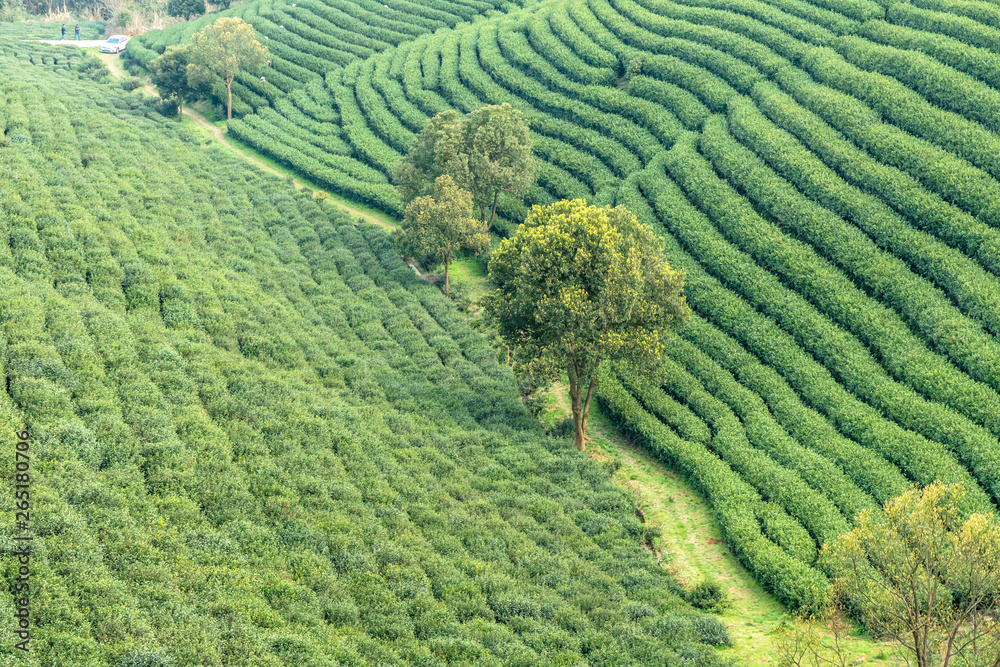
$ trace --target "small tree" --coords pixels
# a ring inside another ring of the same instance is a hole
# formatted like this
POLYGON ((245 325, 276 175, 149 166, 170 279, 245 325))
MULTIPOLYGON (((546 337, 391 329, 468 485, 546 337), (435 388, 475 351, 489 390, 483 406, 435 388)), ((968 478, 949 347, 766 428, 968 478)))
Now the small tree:
POLYGON ((672 270, 663 257, 663 244, 650 227, 639 222, 627 209, 589 206, 583 200, 563 201, 544 207, 535 206, 515 235, 501 243, 491 256, 488 275, 497 289, 481 301, 487 314, 498 324, 501 336, 515 349, 515 357, 523 368, 536 377, 554 379, 561 371, 568 374, 577 449, 584 451, 588 417, 599 365, 606 359, 632 360, 653 368, 662 360, 667 336, 689 319, 690 311, 682 294, 683 274, 672 270))
POLYGON ((921 490, 913 490, 885 504, 884 517, 865 510, 856 518, 854 530, 821 550, 822 562, 835 574, 834 585, 838 594, 872 632, 894 639, 916 661, 917 667, 948 666, 953 660, 961 665, 999 667, 1000 658, 1000 525, 993 515, 974 514, 964 520, 960 508, 965 491, 961 484, 947 485, 935 483, 921 490))
POLYGON ((456 110, 446 110, 430 118, 407 155, 399 164, 396 174, 397 187, 404 202, 408 203, 417 197, 429 195, 437 178, 445 173, 443 165, 438 160, 438 144, 443 142, 449 135, 459 132, 463 119, 456 110))
POLYGON ((266 63, 268 48, 257 41, 253 27, 238 17, 221 18, 193 35, 191 42, 191 62, 188 68, 189 83, 193 89, 220 80, 225 83, 228 95, 227 118, 232 119, 232 83, 240 69, 258 69, 266 63))
POLYGON ((186 45, 168 46, 163 54, 152 63, 151 68, 153 82, 158 88, 163 97, 177 96, 178 100, 178 122, 182 119, 184 99, 191 91, 188 79, 188 65, 190 61, 190 50, 186 45))
POLYGON ((205 0, 168 0, 167 7, 167 12, 170 16, 179 17, 189 20, 193 16, 197 16, 206 13, 206 5, 205 0))
POLYGON ((439 175, 449 174, 458 186, 470 192, 475 206, 488 230, 492 227, 501 192, 520 199, 535 181, 538 169, 532 151, 529 129, 522 112, 506 104, 485 106, 464 117, 451 110, 440 113, 428 122, 410 153, 400 166, 396 176, 404 202, 426 193, 439 175))
POLYGON ((784 667, 846 667, 863 663, 849 647, 848 641, 852 628, 832 589, 828 588, 816 599, 816 603, 809 609, 802 608, 789 619, 784 620, 778 629, 775 648, 778 664, 784 667))
POLYGON ((399 247, 405 254, 416 255, 433 254, 440 257, 445 269, 445 295, 450 296, 449 264, 453 253, 465 250, 481 254, 489 245, 489 238, 484 225, 472 216, 472 198, 468 192, 457 187, 450 175, 444 175, 436 179, 432 196, 421 196, 414 199, 406 208, 401 231, 397 237, 399 247))

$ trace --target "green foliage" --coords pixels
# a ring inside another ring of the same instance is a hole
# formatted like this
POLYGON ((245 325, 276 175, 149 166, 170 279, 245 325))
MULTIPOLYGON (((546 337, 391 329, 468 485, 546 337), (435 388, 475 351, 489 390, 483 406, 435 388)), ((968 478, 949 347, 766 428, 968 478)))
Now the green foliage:
POLYGON ((168 0, 167 7, 167 13, 171 16, 179 17, 188 20, 194 16, 205 14, 206 8, 204 0, 168 0))
MULTIPOLYGON (((188 75, 189 86, 194 88, 220 80, 225 83, 228 93, 227 110, 228 118, 232 119, 232 84, 238 73, 244 70, 254 71, 264 66, 268 52, 268 48, 257 41, 253 26, 237 17, 220 19, 192 36, 189 56, 188 75)), ((172 58, 168 63, 176 62, 172 58)))
POLYGON ((143 85, 142 80, 137 77, 133 77, 129 76, 122 80, 120 86, 125 90, 130 92, 135 90, 143 85))
MULTIPOLYGON (((685 598, 690 604, 696 608, 704 610, 720 612, 728 608, 730 602, 725 591, 718 582, 706 580, 698 583, 689 591, 685 593, 685 598)), ((730 643, 727 638, 727 641, 721 643, 730 643)))
MULTIPOLYGON (((59 40, 61 36, 61 27, 66 21, 45 20, 37 18, 33 4, 17 0, 9 0, 0 3, 0 34, 6 40, 59 40), (1 14, 5 11, 10 13, 6 19, 1 14)), ((74 25, 79 25, 82 40, 97 40, 102 38, 107 24, 103 21, 74 20, 67 25, 67 40, 73 37, 74 25)), ((40 44, 34 44, 34 48, 45 47, 40 44)))
POLYGON ((856 611, 871 632, 896 640, 907 658, 913 657, 919 666, 947 665, 953 660, 967 664, 987 664, 1000 658, 1000 626, 995 615, 1000 593, 1000 525, 993 514, 964 517, 961 507, 964 487, 936 483, 922 489, 914 489, 886 504, 884 515, 860 514, 852 532, 825 546, 822 555, 836 576, 834 590, 838 602, 856 611))
POLYGON ((159 89, 161 96, 165 98, 176 97, 178 120, 182 118, 184 98, 193 92, 188 79, 188 66, 191 61, 190 47, 175 46, 167 48, 164 54, 151 63, 150 68, 154 85, 159 89))
MULTIPOLYGON (((533 207, 579 198, 599 207, 622 204, 661 234, 668 263, 686 274, 685 291, 695 315, 667 354, 671 374, 651 381, 622 366, 612 373, 625 395, 603 399, 615 419, 699 484, 718 511, 726 540, 760 580, 791 604, 812 604, 824 582, 815 546, 852 527, 854 517, 903 493, 910 481, 965 484, 964 512, 988 511, 1000 501, 1000 380, 996 337, 1000 332, 1000 148, 997 117, 1000 11, 977 0, 922 0, 912 3, 864 0, 683 0, 596 0, 500 3, 471 0, 384 3, 351 0, 250 0, 229 10, 135 38, 124 55, 131 67, 144 65, 222 16, 241 16, 267 41, 272 67, 235 76, 230 134, 325 187, 403 219, 406 199, 391 185, 409 153, 416 173, 437 175, 435 139, 423 134, 431 118, 464 118, 487 105, 509 104, 527 124, 538 179, 517 196, 499 196, 492 231, 509 239, 533 207), (717 487, 731 474, 745 485, 736 496, 717 487)), ((40 109, 10 101, 0 141, 6 147, 59 146, 40 109)), ((208 322, 220 341, 263 358, 291 359, 288 349, 190 312, 171 295, 170 321, 182 327, 208 322)), ((95 257, 95 288, 111 302, 151 310, 148 282, 121 290, 124 263, 95 257)), ((40 233, 14 228, 0 261, 43 279, 57 279, 37 262, 48 243, 40 233)), ((65 48, 23 44, 18 37, 0 45, 23 65, 60 71, 80 61, 65 48)), ((107 159, 103 138, 85 132, 67 159, 87 170, 107 159)), ((62 410, 62 395, 43 384, 23 383, 17 390, 45 397, 46 409, 62 410)), ((490 602, 471 595, 462 604, 463 616, 487 618, 490 602)), ((579 636, 595 663, 605 641, 598 633, 579 636)), ((57 280, 73 290, 76 260, 64 258, 57 280)), ((353 377, 357 391, 377 397, 379 384, 353 377)), ((155 112, 135 95, 119 103, 144 114, 155 112)), ((475 661, 463 643, 440 650, 475 661)), ((352 311, 350 316, 365 324, 372 314, 352 311)), ((141 258, 154 273, 160 263, 141 258)), ((226 98, 221 81, 212 94, 226 98)))
POLYGON ((439 175, 446 174, 453 178, 458 186, 471 193, 474 205, 479 209, 480 219, 489 230, 494 220, 500 193, 516 198, 522 197, 535 180, 535 165, 528 128, 522 113, 505 102, 501 105, 485 106, 463 117, 449 110, 432 118, 421 132, 411 153, 398 167, 397 177, 403 201, 409 201, 427 190, 439 175), (486 210, 490 208, 490 217, 486 217, 486 210))
POLYGON ((7 22, 17 22, 24 21, 29 16, 22 0, 3 0, 0 4, 0 21, 7 22))
POLYGON ((453 110, 446 110, 429 119, 424 127, 417 136, 406 157, 400 164, 395 175, 401 198, 407 203, 420 196, 426 195, 432 188, 437 178, 444 173, 442 161, 438 156, 438 145, 446 142, 446 136, 459 130, 462 116, 453 110))
MULTIPOLYGON (((606 469, 549 438, 523 407, 513 375, 442 293, 414 276, 383 229, 362 224, 224 151, 204 148, 184 128, 156 113, 153 100, 79 78, 59 47, 30 51, 49 61, 35 66, 13 46, 0 46, 0 228, 0 370, 0 426, 32 433, 32 497, 34 633, 26 665, 351 664, 614 664, 659 665, 697 655, 701 665, 723 664, 709 643, 719 639, 693 621, 680 639, 657 632, 660 619, 694 614, 669 576, 642 547, 644 528, 634 516, 632 496, 612 483, 606 469)), ((0 530, 9 541, 17 524, 7 507, 0 530)), ((8 495, 16 482, 11 468, 1 475, 8 495)), ((17 572, 9 558, 2 567, 9 581, 17 572)))
POLYGON ((403 253, 409 256, 421 256, 432 255, 439 257, 445 268, 445 295, 450 296, 449 264, 453 254, 465 250, 478 254, 489 248, 489 238, 484 224, 472 217, 472 196, 467 191, 460 189, 447 174, 437 178, 430 196, 417 197, 408 204, 400 232, 395 239, 403 253))
POLYGON ((683 275, 672 270, 662 256, 662 245, 649 229, 623 207, 599 209, 577 199, 534 209, 516 233, 491 253, 489 275, 497 290, 481 300, 486 314, 497 324, 501 337, 514 349, 516 358, 529 375, 550 380, 565 371, 569 378, 577 448, 583 451, 589 407, 600 365, 604 360, 623 360, 656 366, 662 359, 668 334, 682 326, 690 313, 682 293, 683 275))
MULTIPOLYGON (((220 18, 239 17, 254 25, 262 42, 270 48, 271 70, 264 76, 284 94, 299 90, 321 77, 329 70, 443 28, 447 28, 489 12, 522 5, 525 1, 437 0, 419 3, 403 2, 388 5, 370 1, 359 3, 355 0, 312 0, 307 2, 247 0, 232 7, 224 0, 225 11, 206 15, 192 21, 145 33, 134 38, 124 56, 128 65, 145 67, 169 46, 187 43, 194 33, 220 18), (286 79, 275 76, 279 71, 286 79)), ((247 112, 258 110, 253 100, 268 102, 258 94, 259 75, 239 86, 234 86, 234 106, 247 112)))
POLYGON ((76 67, 80 74, 100 83, 104 83, 110 80, 111 74, 106 65, 99 59, 93 56, 83 57, 76 67))

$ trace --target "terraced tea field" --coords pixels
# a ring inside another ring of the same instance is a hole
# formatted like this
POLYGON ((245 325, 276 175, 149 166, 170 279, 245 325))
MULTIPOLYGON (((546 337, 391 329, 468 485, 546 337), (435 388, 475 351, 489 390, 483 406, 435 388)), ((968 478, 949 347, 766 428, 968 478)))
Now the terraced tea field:
POLYGON ((402 207, 391 174, 429 116, 451 107, 467 113, 485 104, 508 102, 526 113, 541 166, 539 182, 524 201, 502 201, 499 232, 507 235, 532 205, 578 196, 600 204, 624 204, 663 233, 670 263, 687 271, 686 293, 696 315, 674 346, 662 386, 650 387, 625 370, 607 369, 598 394, 606 409, 657 456, 688 476, 711 501, 730 544, 750 571, 782 600, 797 606, 826 580, 815 564, 817 546, 849 529, 856 511, 877 507, 915 482, 964 482, 969 488, 968 509, 994 511, 1000 496, 1000 124, 1000 8, 973 0, 922 0, 903 3, 854 0, 548 0, 403 40, 383 39, 389 46, 306 70, 325 74, 250 103, 256 110, 230 122, 229 133, 340 194, 399 216, 402 207))
MULTIPOLYGON (((715 646, 728 640, 722 623, 687 606, 677 585, 642 547, 644 531, 630 496, 611 482, 609 471, 544 433, 522 404, 511 373, 450 302, 403 264, 383 229, 357 222, 219 148, 204 150, 182 126, 157 114, 152 97, 126 92, 109 77, 88 77, 95 60, 69 47, 43 47, 28 54, 0 43, 0 388, 0 424, 4 433, 30 432, 31 518, 18 529, 12 502, 0 514, 2 540, 31 531, 31 652, 20 652, 10 623, 0 626, 0 663, 14 665, 404 665, 662 664, 664 660, 721 666, 715 646)), ((3 559, 7 585, 20 576, 17 558, 3 559)), ((13 497, 15 467, 3 467, 4 493, 13 497)), ((14 597, 0 595, 0 611, 12 619, 14 597)))
POLYGON ((134 66, 145 67, 168 46, 186 41, 197 31, 221 17, 232 16, 239 17, 254 25, 260 40, 269 47, 272 66, 266 72, 266 82, 260 82, 259 75, 241 72, 234 86, 234 111, 241 114, 275 105, 286 94, 300 88, 294 99, 311 108, 329 106, 322 90, 322 76, 330 69, 379 52, 422 35, 485 15, 497 14, 504 9, 521 5, 533 0, 420 0, 394 0, 388 4, 371 0, 305 0, 301 3, 282 0, 251 0, 220 13, 208 14, 196 20, 177 24, 167 29, 148 33, 132 41, 126 52, 126 60, 134 66))

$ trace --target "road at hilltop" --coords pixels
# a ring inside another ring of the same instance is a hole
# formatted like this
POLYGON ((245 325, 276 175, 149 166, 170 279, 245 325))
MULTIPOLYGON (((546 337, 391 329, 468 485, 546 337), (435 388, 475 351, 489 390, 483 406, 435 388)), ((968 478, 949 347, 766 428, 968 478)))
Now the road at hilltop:
POLYGON ((60 45, 75 46, 81 48, 94 47, 98 47, 104 44, 106 41, 105 39, 97 40, 73 40, 68 38, 64 40, 21 40, 26 41, 36 42, 54 45, 60 45))

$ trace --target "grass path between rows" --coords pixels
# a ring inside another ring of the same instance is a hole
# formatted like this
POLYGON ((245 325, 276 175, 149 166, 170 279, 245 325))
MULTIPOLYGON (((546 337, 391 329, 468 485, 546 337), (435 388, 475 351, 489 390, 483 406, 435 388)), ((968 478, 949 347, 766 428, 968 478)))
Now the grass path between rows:
MULTIPOLYGON (((353 217, 363 219, 391 231, 398 228, 398 224, 388 216, 356 205, 333 193, 327 191, 275 163, 248 146, 228 137, 228 130, 224 121, 212 122, 190 105, 185 105, 182 115, 198 128, 197 132, 202 139, 202 145, 207 147, 211 142, 205 142, 206 136, 214 140, 217 144, 270 173, 289 180, 299 190, 308 189, 346 211, 353 217)), ((128 75, 123 69, 119 54, 102 54, 95 48, 93 53, 108 66, 110 73, 116 78, 123 78, 128 75)), ((151 84, 144 84, 143 91, 152 96, 160 96, 151 84)))
POLYGON ((205 117, 189 106, 185 106, 183 113, 188 118, 196 125, 208 131, 210 135, 218 144, 266 171, 283 178, 290 179, 292 184, 299 190, 308 189, 313 191, 314 195, 319 194, 354 217, 363 219, 390 231, 397 229, 398 225, 393 223, 385 216, 368 212, 346 203, 344 199, 318 187, 311 183, 306 184, 301 177, 294 175, 290 172, 268 163, 264 157, 246 145, 235 146, 235 140, 231 140, 227 137, 228 129, 223 125, 212 123, 205 117))
MULTIPOLYGON (((689 588, 705 580, 713 580, 722 585, 732 603, 720 618, 726 625, 734 641, 734 647, 725 651, 742 664, 765 664, 776 662, 774 652, 774 633, 789 616, 786 608, 764 590, 740 564, 724 542, 720 528, 707 501, 682 478, 652 458, 622 435, 595 402, 591 408, 588 426, 588 452, 591 457, 603 461, 616 458, 620 463, 613 480, 634 493, 638 507, 644 512, 646 524, 659 530, 661 535, 653 543, 655 552, 661 562, 682 586, 689 588)), ((546 405, 541 416, 543 423, 550 426, 571 416, 567 385, 556 384, 543 393, 546 405)))
MULTIPOLYGON (((598 460, 616 459, 620 465, 612 478, 617 484, 632 491, 648 525, 659 530, 661 536, 653 542, 655 555, 681 585, 687 589, 705 580, 717 581, 726 590, 731 606, 718 616, 727 625, 735 647, 722 650, 741 665, 784 664, 777 651, 782 630, 791 626, 792 617, 787 609, 762 587, 740 563, 723 539, 722 530, 708 501, 684 479, 623 436, 595 402, 591 408, 588 426, 588 455, 598 460)), ((851 665, 869 664, 891 665, 896 663, 891 645, 856 634, 845 639, 851 665)), ((549 427, 571 416, 568 385, 556 384, 541 393, 546 404, 539 419, 549 427)))

